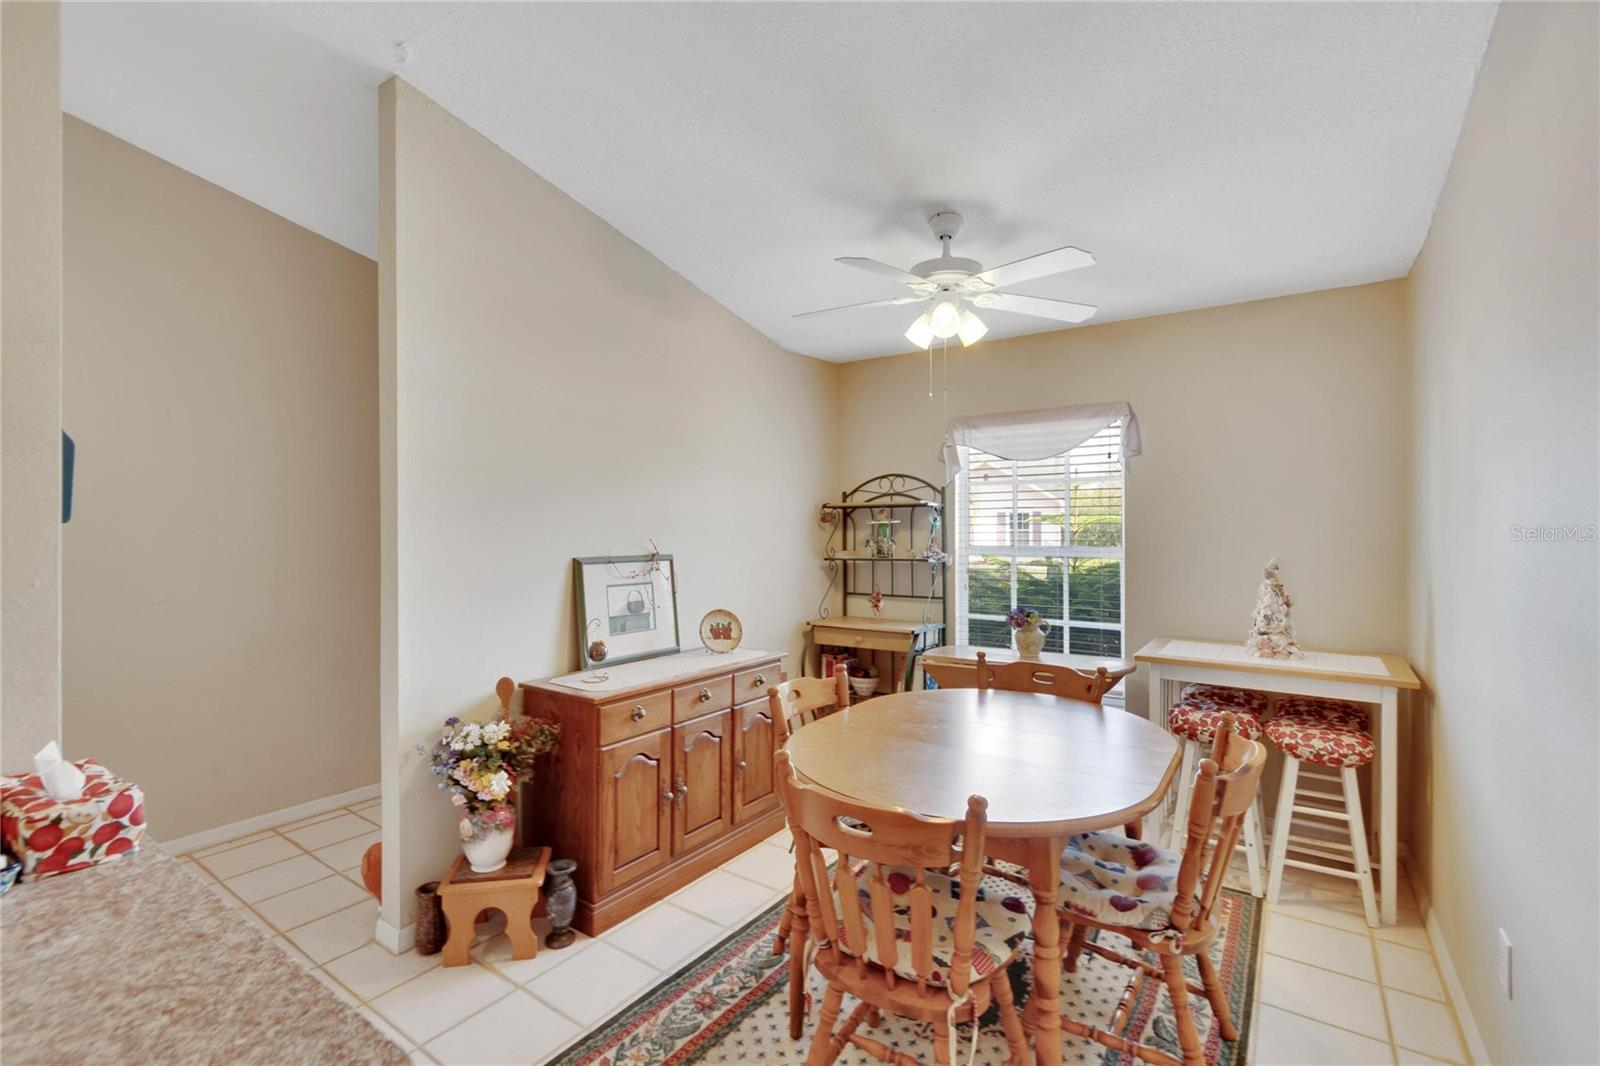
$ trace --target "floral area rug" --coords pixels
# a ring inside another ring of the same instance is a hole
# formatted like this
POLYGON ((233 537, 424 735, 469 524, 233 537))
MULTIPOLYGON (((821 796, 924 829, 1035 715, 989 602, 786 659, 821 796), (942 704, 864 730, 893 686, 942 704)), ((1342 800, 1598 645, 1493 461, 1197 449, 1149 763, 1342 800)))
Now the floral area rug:
MULTIPOLYGON (((800 1042, 788 1036, 788 956, 773 956, 771 947, 782 909, 779 903, 600 1025, 555 1061, 562 1066, 675 1066, 679 1064, 803 1064, 817 1018, 813 1008, 800 1042)), ((1224 889, 1217 909, 1223 926, 1211 949, 1241 1038, 1231 1045, 1222 1041, 1206 999, 1190 996, 1208 1063, 1230 1066, 1244 1063, 1253 1010, 1262 916, 1259 902, 1247 894, 1224 889)), ((1076 973, 1063 973, 1063 1014, 1104 1027, 1134 972, 1085 952, 1076 973)), ((1170 1000, 1158 982, 1145 979, 1122 1034, 1181 1057, 1170 1000)), ((883 1026, 869 1031, 896 1049, 930 1063, 932 1059, 932 1027, 885 1014, 883 1026)), ((1065 1063, 1124 1066, 1134 1059, 1087 1040, 1064 1034, 1065 1063)), ((985 1066, 1006 1062, 1007 1050, 993 1005, 981 1024, 976 1063, 985 1066)), ((1031 986, 1030 962, 1020 961, 1009 971, 1019 1006, 1025 1003, 1031 986)), ((876 1061, 852 1046, 840 1056, 839 1063, 864 1064, 876 1061)), ((812 1003, 820 1004, 824 983, 814 970, 809 977, 812 1003)), ((1110 948, 1128 951, 1126 939, 1101 932, 1110 948)), ((969 1047, 970 1028, 960 1027, 962 1057, 969 1047)), ((846 1017, 856 1001, 847 994, 840 1018, 846 1017)), ((1192 960, 1186 960, 1192 980, 1199 981, 1192 960)))

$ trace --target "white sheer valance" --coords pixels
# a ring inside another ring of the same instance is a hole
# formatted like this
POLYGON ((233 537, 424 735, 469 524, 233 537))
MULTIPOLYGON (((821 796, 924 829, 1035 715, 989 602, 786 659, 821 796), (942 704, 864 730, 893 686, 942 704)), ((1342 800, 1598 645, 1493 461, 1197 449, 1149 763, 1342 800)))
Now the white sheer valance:
POLYGON ((1063 454, 1088 440, 1105 427, 1121 420, 1121 452, 1124 459, 1141 453, 1141 440, 1136 417, 1128 402, 1121 401, 954 419, 949 422, 943 450, 947 484, 954 480, 962 468, 962 449, 973 448, 1005 459, 1036 460, 1063 454))

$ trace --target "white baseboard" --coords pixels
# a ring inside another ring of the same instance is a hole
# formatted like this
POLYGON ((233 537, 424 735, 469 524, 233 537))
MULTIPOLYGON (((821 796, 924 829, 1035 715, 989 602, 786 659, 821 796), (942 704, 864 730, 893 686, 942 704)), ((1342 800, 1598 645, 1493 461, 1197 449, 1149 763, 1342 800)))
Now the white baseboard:
POLYGON ((374 939, 392 954, 400 954, 415 946, 415 922, 397 929, 380 917, 376 921, 374 939))
POLYGON ((1425 927, 1438 967, 1446 985, 1474 1063, 1488 1064, 1492 1061, 1470 1008, 1462 985, 1445 942, 1439 922, 1431 906, 1431 902, 1412 872, 1412 863, 1408 861, 1401 866, 1410 883, 1420 911, 1424 915, 1425 927))
POLYGON ((170 841, 161 841, 162 848, 171 855, 179 855, 280 825, 379 797, 380 785, 373 784, 213 828, 170 841))

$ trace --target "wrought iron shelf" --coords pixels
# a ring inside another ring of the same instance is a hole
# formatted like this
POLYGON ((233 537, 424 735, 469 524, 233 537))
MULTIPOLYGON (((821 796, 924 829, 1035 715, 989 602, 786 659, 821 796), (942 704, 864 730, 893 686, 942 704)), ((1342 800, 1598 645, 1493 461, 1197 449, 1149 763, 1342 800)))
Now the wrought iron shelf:
POLYGON ((868 553, 856 553, 838 552, 824 556, 824 561, 902 563, 931 562, 925 555, 919 555, 874 556, 868 553))
POLYGON ((907 499, 898 500, 885 499, 869 502, 824 502, 821 507, 828 510, 880 509, 890 509, 908 507, 942 508, 943 501, 907 499))
POLYGON ((906 473, 888 473, 875 476, 840 494, 840 499, 821 503, 817 513, 829 531, 821 561, 829 579, 817 612, 819 618, 829 617, 828 598, 839 584, 842 616, 850 616, 853 599, 870 596, 875 590, 886 599, 923 601, 925 624, 936 614, 942 621, 947 597, 944 516, 946 502, 944 487, 906 473), (930 564, 926 571, 916 564, 930 564))

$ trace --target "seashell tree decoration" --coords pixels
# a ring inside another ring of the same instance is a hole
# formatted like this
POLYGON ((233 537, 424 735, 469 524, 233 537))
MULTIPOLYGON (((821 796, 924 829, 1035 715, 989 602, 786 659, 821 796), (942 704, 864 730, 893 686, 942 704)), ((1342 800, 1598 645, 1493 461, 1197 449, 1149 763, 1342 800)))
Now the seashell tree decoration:
POLYGON ((1245 642, 1245 652, 1257 657, 1272 659, 1293 659, 1303 654, 1295 639, 1294 628, 1290 613, 1292 602, 1278 576, 1278 562, 1273 558, 1263 570, 1264 579, 1259 589, 1251 627, 1245 642))

